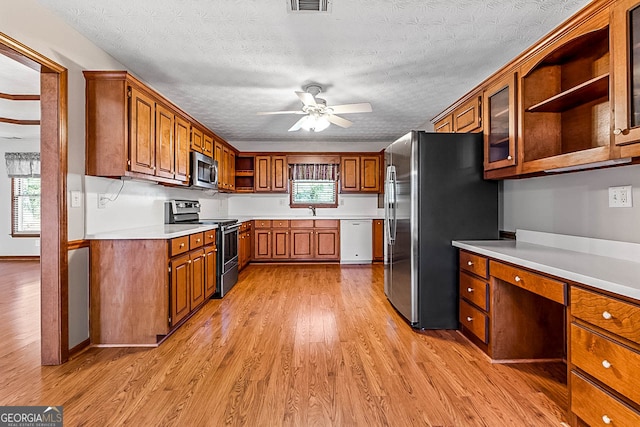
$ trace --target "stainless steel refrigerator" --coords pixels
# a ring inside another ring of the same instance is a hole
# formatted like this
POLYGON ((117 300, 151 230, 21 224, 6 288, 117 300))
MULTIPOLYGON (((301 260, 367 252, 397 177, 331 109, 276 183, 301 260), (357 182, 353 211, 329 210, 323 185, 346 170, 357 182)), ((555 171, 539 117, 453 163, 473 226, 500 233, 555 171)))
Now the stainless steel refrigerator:
POLYGON ((384 288, 387 298, 396 309, 416 329, 458 329, 458 267, 457 252, 451 244, 451 240, 484 239, 495 239, 499 238, 498 223, 498 183, 483 180, 483 146, 481 134, 449 134, 412 131, 387 147, 385 151, 386 174, 385 183, 385 243, 384 288))

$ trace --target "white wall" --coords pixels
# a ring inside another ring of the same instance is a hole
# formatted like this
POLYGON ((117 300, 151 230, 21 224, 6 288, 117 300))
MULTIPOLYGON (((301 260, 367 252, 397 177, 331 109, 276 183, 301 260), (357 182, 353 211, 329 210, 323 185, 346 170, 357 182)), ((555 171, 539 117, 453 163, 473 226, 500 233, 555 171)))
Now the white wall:
POLYGON ((33 140, 21 139, 19 140, 2 140, 0 143, 0 256, 36 256, 40 254, 40 247, 35 245, 39 242, 39 238, 29 238, 25 237, 15 238, 11 237, 11 180, 7 175, 6 163, 4 156, 6 152, 38 152, 40 149, 40 140, 33 140))
POLYGON ((503 225, 505 230, 523 229, 630 242, 640 243, 640 165, 631 165, 590 171, 586 171, 517 180, 506 180, 503 184, 503 225), (608 186, 632 185, 634 206, 630 208, 608 208, 608 186))
POLYGON ((102 232, 155 225, 160 225, 164 223, 164 201, 171 199, 180 199, 199 200, 201 204, 201 218, 208 218, 227 217, 227 195, 222 193, 215 193, 208 191, 181 189, 166 187, 142 181, 110 179, 90 176, 86 176, 84 180, 86 200, 86 234, 93 234, 102 232), (98 194, 104 194, 112 200, 106 203, 105 208, 98 208, 98 194))
MULTIPOLYGON (((294 216, 311 217, 311 210, 303 208, 289 208, 289 194, 237 194, 229 196, 228 205, 228 212, 229 216, 249 216, 253 217, 260 216, 267 218, 270 216, 294 216)), ((356 194, 341 194, 338 196, 340 205, 336 208, 317 208, 317 216, 362 215, 380 218, 384 218, 384 211, 378 208, 378 199, 377 195, 356 194)))

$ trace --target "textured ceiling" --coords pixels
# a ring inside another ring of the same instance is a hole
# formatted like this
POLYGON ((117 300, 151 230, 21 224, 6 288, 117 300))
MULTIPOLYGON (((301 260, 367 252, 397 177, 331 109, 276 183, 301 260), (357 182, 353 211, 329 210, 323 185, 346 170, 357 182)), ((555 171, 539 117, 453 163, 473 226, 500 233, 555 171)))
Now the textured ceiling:
POLYGON ((370 142, 375 149, 422 125, 587 3, 581 0, 333 0, 331 14, 292 14, 287 11, 287 0, 107 0, 38 0, 164 95, 230 142, 255 141, 275 142, 309 141, 309 146, 318 141, 370 142), (302 105, 294 93, 310 82, 320 83, 325 89, 322 95, 329 105, 370 101, 374 112, 344 115, 355 123, 348 130, 333 126, 321 133, 286 132, 299 116, 256 116, 257 111, 296 110, 302 105))

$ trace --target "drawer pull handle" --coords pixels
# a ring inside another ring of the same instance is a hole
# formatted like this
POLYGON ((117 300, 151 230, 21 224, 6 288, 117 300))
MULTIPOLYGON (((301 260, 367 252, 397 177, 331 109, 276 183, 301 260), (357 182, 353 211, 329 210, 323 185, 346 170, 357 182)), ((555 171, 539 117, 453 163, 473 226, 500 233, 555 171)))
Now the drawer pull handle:
POLYGON ((468 261, 467 264, 468 266, 472 266, 473 264, 473 262, 472 261, 468 261))
POLYGON ((608 311, 604 311, 602 314, 602 317, 607 320, 610 320, 613 316, 608 311))
POLYGON ((606 359, 602 361, 602 365, 605 369, 609 369, 612 366, 611 363, 607 360, 606 359))
POLYGON ((516 275, 514 279, 516 282, 520 282, 522 279, 518 276, 516 275))
POLYGON ((183 243, 182 243, 178 246, 181 248, 182 248, 186 245, 183 243))
POLYGON ((612 420, 607 415, 603 415, 602 418, 603 423, 609 425, 607 424, 611 424, 612 420))
POLYGON ((467 287, 467 292, 469 293, 473 292, 473 288, 469 287, 468 289, 467 287))
POLYGON ((214 238, 214 235, 209 235, 209 238, 212 239, 214 238))
POLYGON ((196 238, 196 243, 200 243, 201 239, 199 237, 197 240, 196 238))
POLYGON ((469 322, 470 322, 474 319, 473 318, 469 316, 465 319, 469 322))

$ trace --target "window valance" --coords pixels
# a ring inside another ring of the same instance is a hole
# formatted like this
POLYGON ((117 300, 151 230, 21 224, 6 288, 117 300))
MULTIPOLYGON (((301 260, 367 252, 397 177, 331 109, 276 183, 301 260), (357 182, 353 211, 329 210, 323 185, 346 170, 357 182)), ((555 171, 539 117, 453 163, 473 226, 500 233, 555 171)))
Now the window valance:
POLYGON ((292 180, 312 180, 335 181, 337 180, 338 169, 338 165, 334 164, 292 164, 292 180))
POLYGON ((21 152, 16 153, 5 153, 5 158, 8 177, 13 178, 36 177, 40 177, 40 169, 41 165, 40 160, 40 153, 36 152, 21 152))

